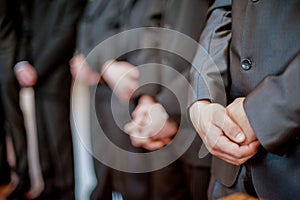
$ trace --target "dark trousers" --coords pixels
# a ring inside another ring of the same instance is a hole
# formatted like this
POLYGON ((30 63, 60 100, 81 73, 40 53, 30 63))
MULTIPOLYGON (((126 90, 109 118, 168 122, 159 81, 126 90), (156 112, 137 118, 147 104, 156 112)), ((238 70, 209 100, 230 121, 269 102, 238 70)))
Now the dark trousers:
POLYGON ((209 189, 209 199, 213 199, 213 200, 228 196, 235 193, 243 193, 248 194, 252 196, 257 197, 252 181, 252 178, 250 168, 243 166, 240 171, 239 174, 238 178, 233 186, 229 187, 227 187, 218 182, 212 175, 211 178, 209 189))
MULTIPOLYGON (((49 199, 62 199, 71 200, 75 198, 74 191, 75 187, 74 180, 74 173, 73 152, 70 122, 70 100, 69 89, 60 97, 45 96, 37 92, 35 101, 37 132, 39 156, 43 178, 45 183, 45 188, 40 197, 36 198, 45 200, 49 199)), ((12 72, 10 75, 11 77, 6 79, 5 86, 5 95, 4 102, 6 115, 9 126, 9 131, 12 137, 16 158, 16 162, 15 171, 19 177, 19 183, 15 196, 22 196, 30 187, 30 182, 28 166, 27 145, 27 139, 23 116, 22 112, 19 106, 19 85, 12 72)))
MULTIPOLYGON (((128 135, 122 131, 122 129, 126 122, 130 122, 130 115, 126 115, 126 109, 133 110, 134 102, 129 106, 121 104, 115 97, 112 97, 112 91, 105 85, 99 85, 96 91, 95 99, 91 98, 91 107, 94 107, 97 115, 96 119, 91 118, 91 129, 92 145, 93 151, 96 156, 100 154, 106 154, 107 158, 120 162, 125 165, 129 164, 133 166, 140 165, 144 160, 125 158, 120 157, 116 151, 110 151, 110 145, 102 144, 103 140, 99 139, 99 130, 95 127, 100 126, 106 137, 117 147, 129 152, 142 153, 146 151, 141 148, 137 148, 132 145, 128 135), (101 148, 99 147, 107 145, 107 148, 101 148), (125 118, 129 116, 129 119, 125 118)), ((129 173, 114 169, 112 166, 106 166, 97 160, 94 160, 94 167, 98 182, 91 196, 91 200, 110 200, 112 197, 112 191, 120 192, 124 200, 148 200, 151 194, 150 183, 150 173, 129 173)))
MULTIPOLYGON (((22 112, 19 105, 19 92, 20 88, 15 76, 13 69, 15 54, 15 45, 13 41, 12 43, 5 48, 5 50, 1 51, 0 57, 1 81, 1 97, 6 124, 5 125, 6 129, 6 133, 11 135, 15 153, 16 157, 16 165, 14 169, 15 173, 19 176, 19 184, 16 190, 20 191, 20 193, 24 193, 29 189, 30 185, 27 157, 27 143, 26 134, 22 112)), ((3 136, 1 140, 3 141, 6 138, 3 136)))
POLYGON ((153 200, 180 200, 184 199, 191 200, 207 200, 207 192, 209 183, 210 175, 210 167, 193 166, 186 163, 180 159, 178 160, 166 167, 157 171, 153 172, 152 180, 153 190, 153 200))
POLYGON ((73 151, 72 138, 70 124, 70 103, 69 105, 70 97, 68 94, 70 92, 66 90, 65 94, 60 97, 47 96, 40 93, 36 92, 35 96, 37 129, 39 152, 39 156, 45 187, 44 191, 38 199, 62 199, 71 200, 75 198, 74 193, 75 186, 74 179, 74 166, 73 151))
POLYGON ((150 185, 150 173, 129 173, 116 170, 108 167, 104 165, 95 159, 94 162, 95 172, 97 179, 97 184, 93 191, 91 195, 91 200, 112 200, 112 191, 119 192, 124 200, 151 200, 150 194, 151 196, 150 185))
POLYGON ((2 94, 2 90, 1 86, 3 86, 0 84, 0 125, 0 184, 6 184, 10 182, 10 168, 7 160, 6 141, 5 119, 4 111, 3 109, 2 94))
POLYGON ((5 77, 3 81, 3 106, 7 123, 7 132, 11 135, 15 153, 16 159, 16 164, 13 170, 15 171, 19 178, 19 189, 23 192, 28 190, 30 186, 30 183, 28 167, 27 146, 27 140, 25 127, 24 123, 23 114, 20 108, 19 95, 20 88, 12 70, 10 71, 6 70, 5 77))

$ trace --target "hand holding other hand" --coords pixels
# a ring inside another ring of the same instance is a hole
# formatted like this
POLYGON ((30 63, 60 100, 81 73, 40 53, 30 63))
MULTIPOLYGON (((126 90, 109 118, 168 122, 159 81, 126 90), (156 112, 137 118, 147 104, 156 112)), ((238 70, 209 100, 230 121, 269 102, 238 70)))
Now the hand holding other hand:
POLYGON ((156 150, 170 143, 173 137, 176 133, 178 129, 178 125, 169 118, 165 110, 162 105, 158 103, 150 96, 145 95, 140 98, 139 103, 132 115, 134 119, 130 123, 126 124, 124 128, 129 135, 133 145, 137 147, 142 147, 149 150, 156 150))
MULTIPOLYGON (((231 118, 227 113, 226 108, 218 104, 212 103, 207 100, 202 100, 194 103, 190 108, 190 118, 196 130, 208 149, 213 155, 222 159, 229 163, 236 165, 240 165, 242 164, 255 155, 258 149, 259 143, 258 141, 255 141, 246 145, 242 145, 246 139, 246 135, 241 127, 234 121, 231 118)), ((230 110, 234 108, 230 108, 230 110)))

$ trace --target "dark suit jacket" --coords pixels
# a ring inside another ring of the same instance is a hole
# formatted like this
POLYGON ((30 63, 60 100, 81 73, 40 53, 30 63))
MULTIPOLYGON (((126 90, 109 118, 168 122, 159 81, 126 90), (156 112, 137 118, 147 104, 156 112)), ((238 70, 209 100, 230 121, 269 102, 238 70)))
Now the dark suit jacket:
POLYGON ((38 82, 35 89, 39 92, 40 90, 45 95, 52 95, 59 97, 67 91, 70 87, 70 83, 71 77, 69 71, 69 61, 73 54, 75 48, 76 30, 76 25, 85 5, 85 0, 65 0, 67 1, 56 0, 34 1, 21 1, 20 6, 22 14, 22 38, 18 55, 17 61, 21 61, 28 60, 35 68, 38 75, 38 82))
MULTIPOLYGON (((189 74, 191 63, 189 63, 195 55, 197 49, 189 46, 186 50, 183 44, 182 46, 180 39, 174 38, 166 40, 160 38, 159 44, 172 53, 168 53, 161 51, 159 53, 159 62, 170 67, 180 73, 178 75, 164 70, 160 71, 162 78, 162 83, 172 88, 172 92, 165 88, 162 88, 160 92, 156 94, 157 100, 164 106, 170 117, 179 123, 181 120, 180 130, 184 135, 189 136, 194 131, 187 122, 186 114, 186 110, 189 86, 187 81, 189 78, 189 74), (180 49, 185 51, 185 58, 181 58, 179 55, 175 55, 174 52, 180 52, 180 49), (175 98, 182 103, 181 105, 175 106, 175 98), (184 76, 187 79, 183 79, 184 76), (176 96, 174 99, 174 93, 176 96)), ((170 0, 165 2, 165 8, 163 12, 163 18, 160 26, 179 32, 188 36, 197 42, 205 24, 209 1, 201 1, 197 0, 187 1, 170 0)), ((200 159, 198 156, 202 143, 200 138, 196 137, 191 145, 181 158, 190 165, 197 166, 210 166, 210 156, 200 159)), ((191 138, 187 137, 183 140, 188 140, 191 138)))
MULTIPOLYGON (((299 140, 300 126, 300 105, 298 100, 300 96, 300 66, 300 48, 299 44, 300 25, 300 1, 286 1, 280 0, 275 2, 267 0, 255 1, 233 1, 232 6, 230 1, 216 1, 210 11, 209 20, 201 38, 201 43, 215 61, 223 78, 225 88, 227 92, 228 102, 226 103, 215 93, 206 92, 217 85, 212 81, 208 81, 206 85, 201 75, 197 73, 197 69, 193 69, 193 83, 196 89, 197 96, 194 100, 207 98, 224 105, 228 104, 238 97, 247 97, 244 106, 248 118, 262 146, 257 155, 245 164, 251 167, 254 186, 259 196, 266 199, 298 199, 300 195, 299 185, 298 181, 300 177, 300 144, 299 140)), ((220 182, 229 187, 235 183, 239 168, 215 158, 213 173, 220 182)), ((195 58, 194 63, 203 63, 203 52, 199 51, 195 58)))
POLYGON ((1 0, 0 3, 0 57, 0 80, 3 81, 6 76, 8 71, 12 70, 13 60, 15 56, 15 52, 17 40, 16 30, 17 6, 16 1, 11 1, 1 0))

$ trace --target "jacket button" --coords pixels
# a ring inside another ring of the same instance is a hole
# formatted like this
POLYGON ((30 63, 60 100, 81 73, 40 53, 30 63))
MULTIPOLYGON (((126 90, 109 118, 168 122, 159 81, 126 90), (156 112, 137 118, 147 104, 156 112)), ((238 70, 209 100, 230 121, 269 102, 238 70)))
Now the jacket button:
POLYGON ((250 59, 243 59, 241 63, 241 68, 246 71, 248 70, 252 67, 252 63, 250 59))

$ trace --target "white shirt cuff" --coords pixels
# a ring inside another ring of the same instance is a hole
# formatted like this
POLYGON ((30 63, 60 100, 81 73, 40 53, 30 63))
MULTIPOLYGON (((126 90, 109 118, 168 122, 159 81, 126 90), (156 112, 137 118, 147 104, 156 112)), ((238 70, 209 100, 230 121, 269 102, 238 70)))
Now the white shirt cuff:
POLYGON ((27 64, 29 64, 29 62, 27 61, 21 61, 17 63, 14 67, 14 72, 17 73, 21 71, 23 71, 27 64))

